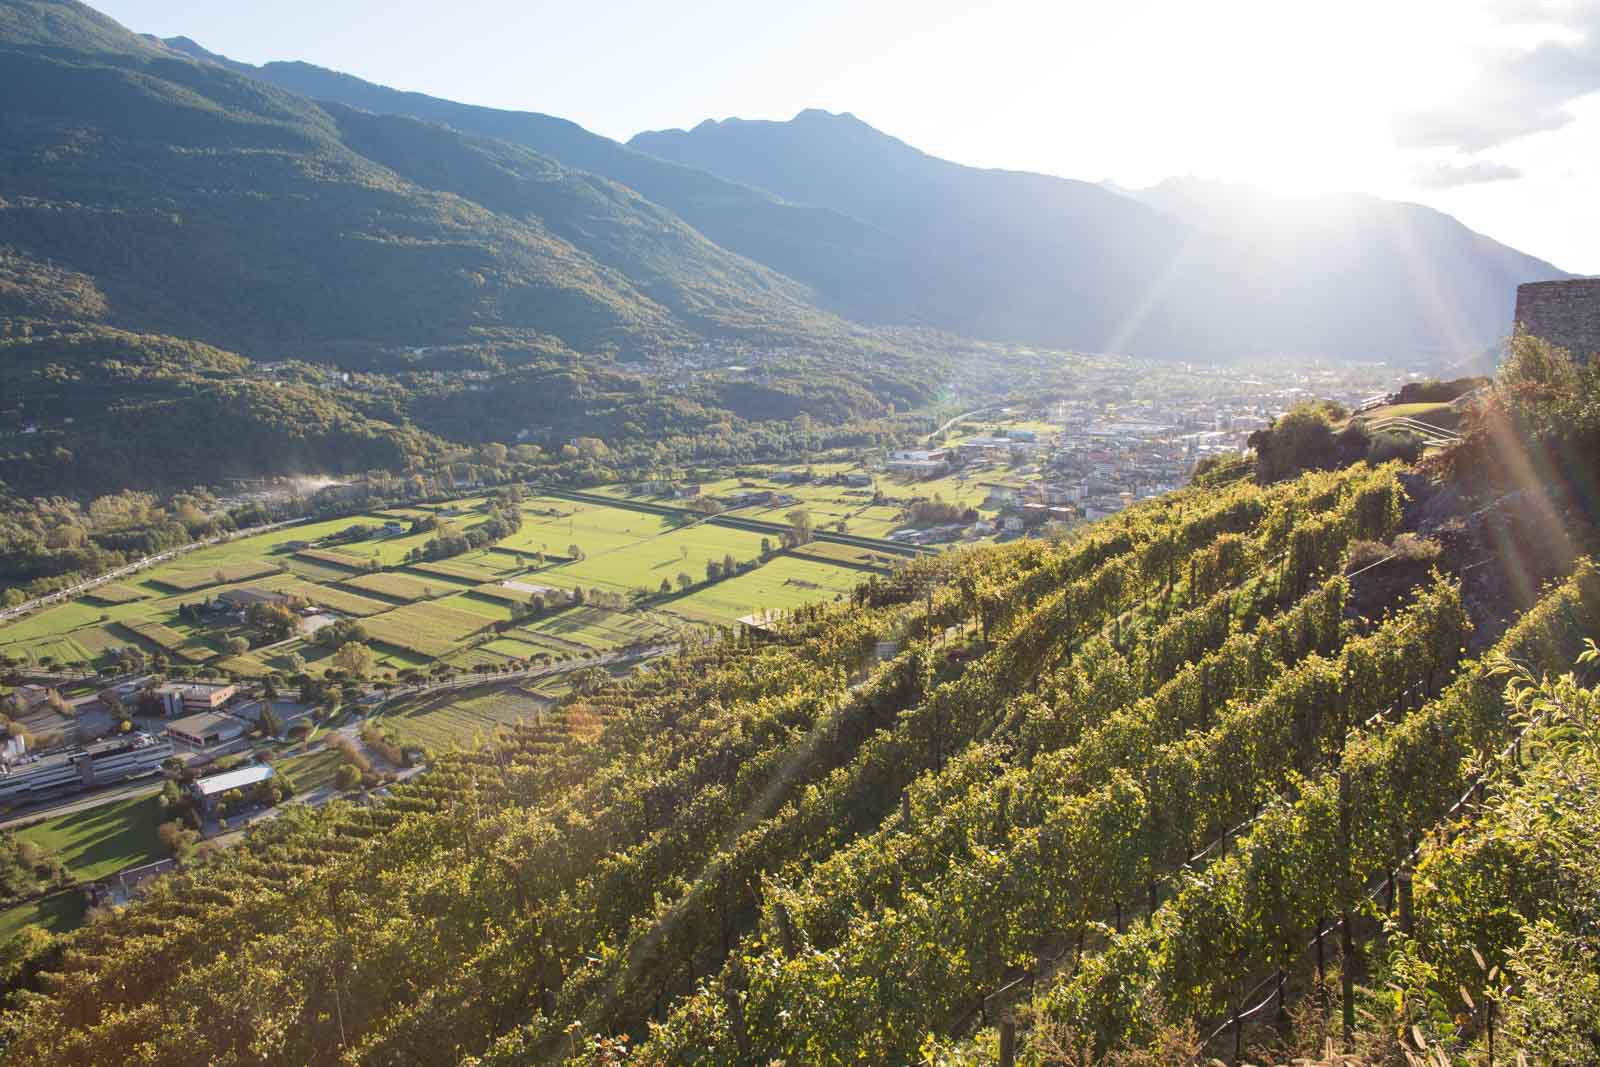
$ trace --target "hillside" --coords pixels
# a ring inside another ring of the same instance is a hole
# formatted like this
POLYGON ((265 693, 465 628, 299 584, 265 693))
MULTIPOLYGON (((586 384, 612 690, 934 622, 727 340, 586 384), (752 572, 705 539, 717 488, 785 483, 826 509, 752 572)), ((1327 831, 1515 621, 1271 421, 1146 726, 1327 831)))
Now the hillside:
POLYGON ((894 275, 910 266, 902 246, 882 231, 834 210, 786 201, 749 186, 633 150, 566 119, 543 114, 481 107, 390 88, 303 62, 274 62, 252 67, 212 53, 185 37, 160 42, 175 52, 219 64, 313 100, 334 102, 379 114, 400 115, 444 125, 464 133, 505 141, 629 187, 646 199, 674 213, 718 245, 806 284, 833 308, 869 319, 892 319, 912 314, 912 309, 895 303, 908 299, 894 275))
MULTIPOLYGON (((1199 486, 1129 510, 1064 543, 1026 542, 930 559, 860 586, 850 604, 803 609, 767 635, 732 635, 506 731, 486 748, 452 755, 377 806, 342 804, 291 813, 236 847, 160 881, 127 910, 35 951, 4 1023, 9 1063, 66 1065, 117 1062, 136 1047, 147 1063, 628 1063, 909 1062, 933 1053, 995 1063, 1000 1022, 1031 996, 1028 1054, 1048 1063, 1058 1048, 1175 1047, 1227 1020, 1241 989, 1286 974, 1299 1018, 1315 1022, 1314 959, 1299 947, 1342 913, 1345 925, 1326 936, 1336 1033, 1339 975, 1379 983, 1384 879, 1420 844, 1415 910, 1431 923, 1458 906, 1434 854, 1468 787, 1502 779, 1493 760, 1525 727, 1503 696, 1498 654, 1539 673, 1564 671, 1600 627, 1600 573, 1546 547, 1551 534, 1514 506, 1458 516, 1423 478, 1364 465, 1275 485, 1199 486), (1343 575, 1358 543, 1386 544, 1403 530, 1440 533, 1433 555, 1408 550, 1375 569, 1343 575)), ((1250 1048, 1281 1048, 1301 1032, 1251 1023, 1250 1048)), ((1506 992, 1506 1018, 1537 1016, 1537 986, 1506 992)), ((1499 961, 1516 945, 1479 941, 1499 961)))
POLYGON ((487 329, 553 339, 576 350, 617 349, 645 354, 713 332, 798 338, 839 328, 808 305, 804 288, 707 241, 682 221, 613 183, 508 144, 477 139, 417 121, 379 118, 334 105, 324 107, 229 69, 155 48, 78 4, 7 2, 0 27, 1 239, 13 262, 7 305, 200 340, 255 356, 308 355, 353 347, 461 341, 487 329), (53 296, 52 270, 83 279, 83 297, 68 308, 53 296))
POLYGON ((1275 353, 1369 357, 1467 354, 1502 338, 1517 282, 1566 276, 1556 268, 1474 234, 1447 217, 1413 206, 1364 201, 1361 211, 1311 213, 1252 227, 1216 211, 1181 210, 1171 196, 1125 197, 1099 186, 1036 174, 968 167, 927 155, 851 116, 809 110, 787 122, 708 120, 693 129, 641 133, 628 143, 634 148, 865 220, 913 244, 929 273, 917 283, 935 295, 941 324, 964 332, 1091 349, 1173 355, 1275 353))

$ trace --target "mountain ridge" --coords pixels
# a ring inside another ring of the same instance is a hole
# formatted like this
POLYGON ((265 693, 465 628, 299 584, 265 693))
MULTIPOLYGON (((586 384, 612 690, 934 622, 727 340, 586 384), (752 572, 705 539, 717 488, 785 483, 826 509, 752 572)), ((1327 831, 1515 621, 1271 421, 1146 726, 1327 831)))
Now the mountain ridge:
MULTIPOLYGON (((967 300, 969 317, 981 324, 984 304, 1011 299, 1016 290, 1072 292, 1079 277, 1056 252, 1065 245, 1087 242, 1096 273, 1120 261, 1127 285, 1102 287, 1098 298, 1121 309, 1110 319, 1143 322, 1118 334, 1148 348, 1178 345, 1246 352, 1360 356, 1436 354, 1491 347, 1503 333, 1517 282, 1568 276, 1566 272, 1475 233, 1444 213, 1382 201, 1388 213, 1427 221, 1433 243, 1420 251, 1428 279, 1400 276, 1387 263, 1395 242, 1368 225, 1360 255, 1319 270, 1323 249, 1307 237, 1285 255, 1261 255, 1259 234, 1200 227, 1175 205, 1071 179, 1014 171, 973 168, 929 155, 851 115, 807 108, 788 121, 712 119, 691 128, 640 133, 630 146, 755 185, 790 199, 834 207, 905 236, 921 221, 928 255, 981 260, 974 268, 948 279, 944 290, 967 300), (982 242, 996 229, 1009 231, 1010 241, 982 242)), ((1075 319, 1058 308, 1024 325, 1032 339, 1079 344, 1092 316, 1075 319)))

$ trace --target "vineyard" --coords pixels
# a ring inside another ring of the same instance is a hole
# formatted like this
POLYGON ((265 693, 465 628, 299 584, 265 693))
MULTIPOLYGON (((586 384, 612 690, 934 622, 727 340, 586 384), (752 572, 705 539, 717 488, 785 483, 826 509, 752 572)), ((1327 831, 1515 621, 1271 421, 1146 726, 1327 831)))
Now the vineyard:
MULTIPOLYGON (((1290 484, 1189 489, 1130 509, 1069 540, 980 547, 881 573, 859 565, 845 600, 801 607, 763 634, 732 633, 551 707, 541 700, 433 713, 477 715, 487 743, 450 754, 377 804, 292 810, 239 845, 159 880, 126 910, 94 920, 24 968, 0 1031, 15 1064, 711 1064, 1082 1063, 1137 1050, 1159 1061, 1320 1056, 1329 1041, 1397 1062, 1405 1050, 1465 1062, 1497 1039, 1504 1062, 1579 1062, 1599 978, 1576 967, 1574 930, 1594 930, 1600 709, 1572 672, 1600 626, 1600 571, 1585 561, 1517 570, 1537 590, 1522 613, 1477 602, 1486 561, 1457 545, 1426 564, 1392 558, 1350 568, 1352 545, 1390 545, 1408 526, 1407 474, 1393 466, 1306 475, 1290 484), (1567 1022, 1539 1009, 1550 989, 1567 989, 1567 1022), (1584 786, 1551 805, 1552 782, 1577 777, 1584 786)), ((367 619, 376 639, 433 656, 484 617, 430 602, 367 619)), ((482 647, 513 657, 537 641, 590 640, 529 627, 482 647)), ((438 726, 420 713, 408 726, 418 738, 438 726)))

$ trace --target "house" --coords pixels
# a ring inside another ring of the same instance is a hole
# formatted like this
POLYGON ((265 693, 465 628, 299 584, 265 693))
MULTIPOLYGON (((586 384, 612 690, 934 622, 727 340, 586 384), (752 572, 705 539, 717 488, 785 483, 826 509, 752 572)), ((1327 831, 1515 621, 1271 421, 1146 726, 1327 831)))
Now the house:
POLYGON ((697 484, 691 484, 689 485, 677 486, 672 489, 672 496, 676 499, 680 499, 695 498, 701 496, 701 486, 697 484))
POLYGON ((385 522, 382 527, 382 533, 386 536, 398 536, 404 534, 406 528, 402 522, 394 520, 390 520, 385 522))
POLYGON ((844 476, 846 485, 859 488, 868 487, 872 486, 873 478, 871 474, 863 472, 848 473, 844 476))
POLYGON ((185 717, 168 724, 166 732, 173 740, 201 750, 219 747, 244 736, 249 726, 244 720, 228 715, 208 712, 185 717))
POLYGON ((198 683, 169 683, 159 687, 153 692, 163 708, 163 714, 169 717, 177 715, 190 715, 217 711, 237 693, 237 688, 230 684, 198 683))
POLYGON ((234 791, 243 792, 262 782, 270 780, 274 777, 274 769, 268 764, 257 764, 198 779, 190 784, 190 793, 196 805, 204 815, 209 815, 220 800, 227 794, 234 791))

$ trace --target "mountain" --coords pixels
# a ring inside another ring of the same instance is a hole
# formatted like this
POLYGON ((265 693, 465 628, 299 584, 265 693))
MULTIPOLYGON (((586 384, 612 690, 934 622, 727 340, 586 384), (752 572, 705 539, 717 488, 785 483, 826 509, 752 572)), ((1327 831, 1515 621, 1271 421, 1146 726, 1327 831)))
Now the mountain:
POLYGON ((1127 195, 1172 215, 1201 230, 1228 237, 1249 250, 1252 264, 1266 276, 1297 276, 1300 291, 1324 294, 1318 302, 1301 305, 1321 329, 1337 328, 1331 317, 1344 307, 1391 307, 1400 293, 1406 305, 1427 310, 1442 337, 1460 334, 1459 347, 1466 348, 1505 331, 1507 319, 1497 315, 1522 281, 1569 277, 1552 265, 1472 231, 1453 217, 1427 206, 1356 194, 1300 196, 1280 195, 1244 184, 1178 177, 1127 195))
POLYGON ((568 120, 544 114, 480 107, 387 87, 304 62, 273 62, 254 67, 209 51, 185 36, 152 41, 154 45, 262 80, 313 100, 334 102, 379 114, 405 116, 443 125, 464 133, 506 141, 629 187, 648 200, 670 210, 714 242, 810 286, 830 307, 867 319, 890 319, 910 316, 911 299, 896 273, 909 267, 902 245, 883 231, 847 215, 826 208, 786 202, 766 192, 634 150, 568 120))
POLYGON ((76 3, 8 0, 0 5, 0 236, 18 276, 0 295, 8 307, 42 307, 58 297, 49 273, 66 271, 83 280, 82 316, 131 329, 195 338, 253 355, 285 355, 363 346, 444 343, 496 331, 547 338, 576 350, 650 351, 713 333, 804 336, 843 327, 815 312, 804 286, 717 246, 675 216, 627 188, 508 143, 332 104, 320 105, 217 64, 191 60, 154 46, 76 3))
POLYGON ((1036 174, 968 167, 928 155, 848 115, 808 109, 789 121, 709 120, 692 129, 641 133, 629 146, 771 191, 789 200, 834 208, 895 234, 915 249, 945 326, 979 335, 1107 350, 1133 350, 1167 355, 1288 354, 1371 357, 1463 354, 1493 343, 1504 334, 1518 282, 1567 276, 1552 265, 1506 248, 1429 209, 1367 198, 1353 215, 1312 211, 1253 226, 1175 196, 1130 197, 1092 184, 1036 174))
MULTIPOLYGON (((259 474, 401 469, 435 461, 454 444, 512 439, 531 425, 552 436, 606 435, 619 443, 644 425, 657 428, 650 440, 717 432, 714 448, 732 451, 771 437, 750 424, 804 414, 830 425, 921 407, 945 379, 938 355, 877 340, 817 306, 809 286, 726 249, 636 190, 509 141, 464 133, 438 123, 311 100, 213 60, 192 58, 132 33, 74 0, 0 0, 0 494, 97 493, 123 487, 164 488, 259 474), (709 373, 663 377, 685 350, 727 348, 752 369, 748 382, 732 383, 709 373), (259 364, 289 360, 322 366, 303 380, 281 380, 259 364), (374 376, 349 383, 326 364, 374 376)), ((613 147, 662 172, 694 172, 613 147)), ((787 211, 773 198, 748 190, 745 200, 787 211)))

